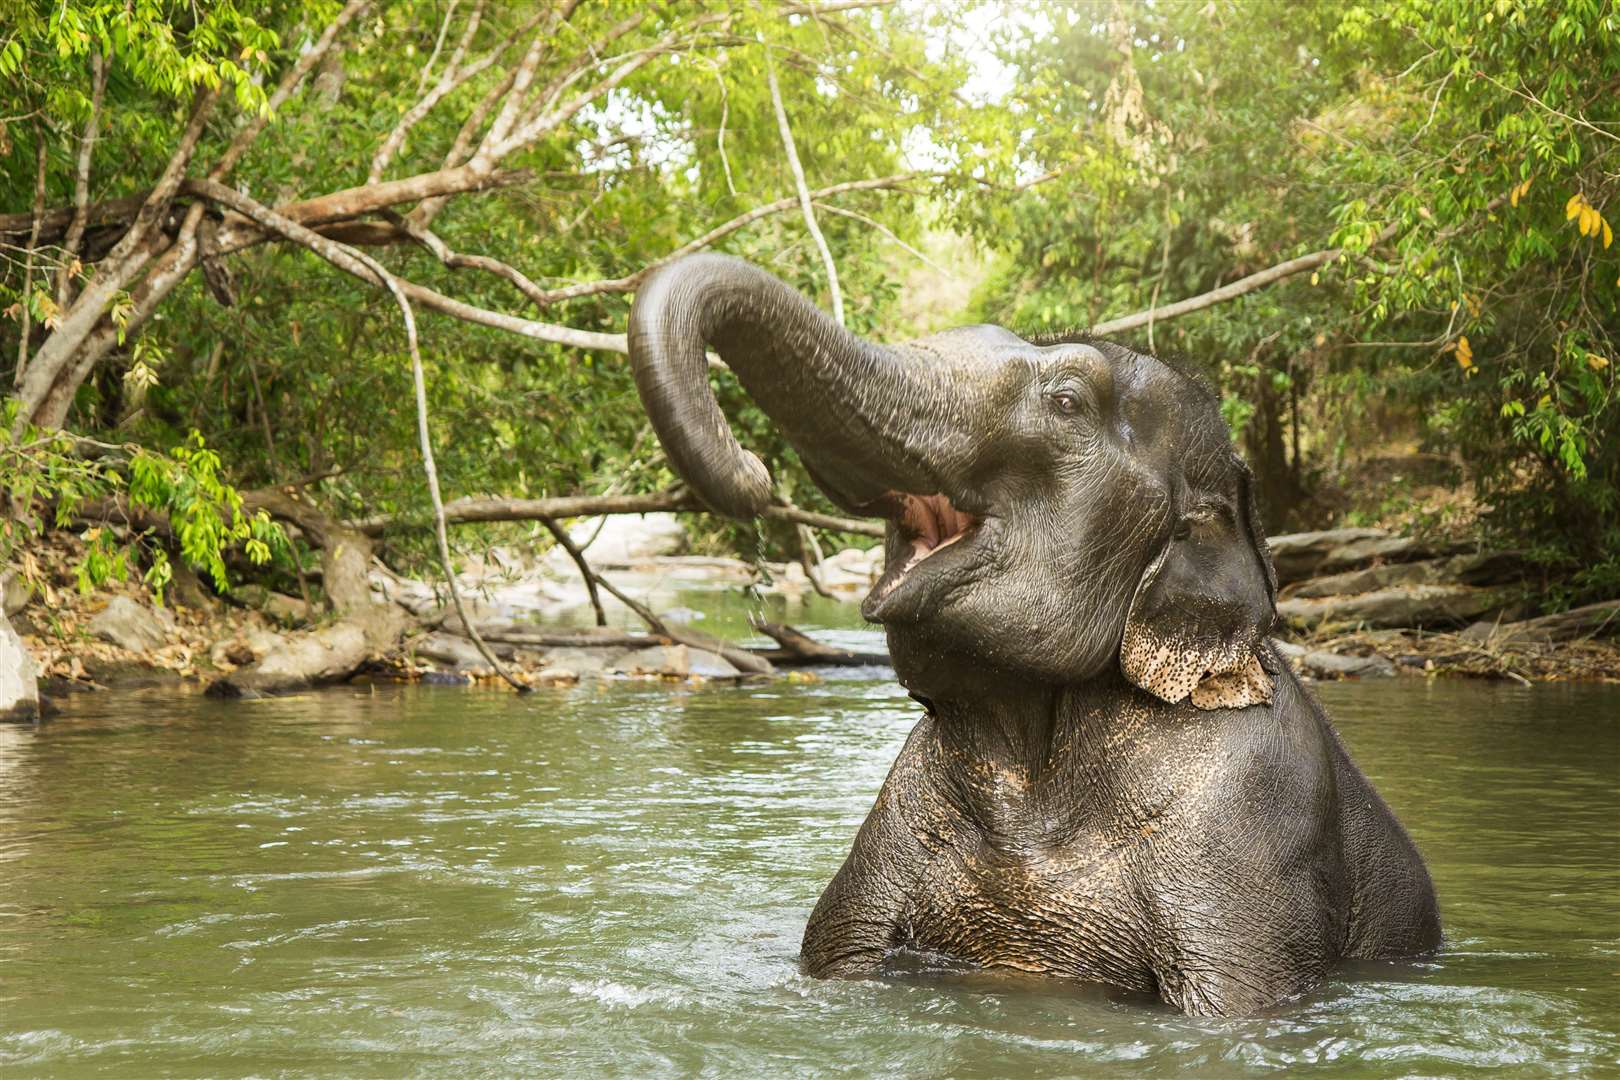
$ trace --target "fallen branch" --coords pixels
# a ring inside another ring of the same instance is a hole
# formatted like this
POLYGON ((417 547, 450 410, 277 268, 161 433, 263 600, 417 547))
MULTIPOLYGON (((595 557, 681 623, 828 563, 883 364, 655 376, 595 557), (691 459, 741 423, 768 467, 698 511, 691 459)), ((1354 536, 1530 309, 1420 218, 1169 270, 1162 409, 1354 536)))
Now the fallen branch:
POLYGON ((779 666, 852 666, 891 665, 890 656, 882 653, 861 653, 829 646, 817 641, 793 627, 759 620, 751 620, 753 628, 777 641, 781 648, 774 650, 752 650, 756 655, 769 660, 779 666))
MULTIPOLYGON (((452 524, 528 521, 602 515, 641 514, 652 512, 707 513, 707 509, 695 496, 681 489, 642 495, 569 496, 543 499, 461 498, 445 504, 446 521, 452 524)), ((877 537, 884 536, 884 526, 877 521, 843 518, 807 510, 791 505, 772 505, 763 510, 763 516, 830 530, 877 537)), ((359 532, 372 536, 379 535, 391 528, 413 524, 415 515, 384 514, 351 520, 347 525, 359 532)))

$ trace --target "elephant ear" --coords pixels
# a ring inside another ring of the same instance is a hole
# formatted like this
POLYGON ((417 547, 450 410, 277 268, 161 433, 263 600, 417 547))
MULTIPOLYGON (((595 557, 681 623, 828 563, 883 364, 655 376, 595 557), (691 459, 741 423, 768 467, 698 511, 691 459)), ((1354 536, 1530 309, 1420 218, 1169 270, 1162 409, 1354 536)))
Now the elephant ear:
POLYGON ((1265 550, 1245 471, 1240 486, 1240 506, 1231 509, 1223 500, 1196 501, 1183 513, 1174 534, 1144 574, 1130 605, 1119 654, 1122 671, 1133 684, 1172 704, 1188 699, 1200 709, 1240 708, 1272 701, 1273 681, 1257 654, 1275 619, 1275 574, 1265 550))

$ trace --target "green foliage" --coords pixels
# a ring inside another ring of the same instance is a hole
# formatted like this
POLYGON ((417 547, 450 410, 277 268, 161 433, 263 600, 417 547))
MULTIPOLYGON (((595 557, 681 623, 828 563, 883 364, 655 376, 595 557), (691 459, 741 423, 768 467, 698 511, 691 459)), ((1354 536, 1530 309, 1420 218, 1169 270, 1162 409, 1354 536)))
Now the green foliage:
POLYGON ((1207 5, 1122 4, 1119 19, 1087 19, 1056 5, 1048 11, 1055 33, 1009 44, 1022 79, 1013 104, 1046 119, 1023 145, 1029 173, 1059 172, 1056 181, 964 211, 962 221, 1004 252, 1000 274, 978 296, 981 315, 1036 329, 1079 325, 1205 291, 1287 258, 1338 245, 1346 254, 1317 271, 1155 329, 1156 348, 1187 355, 1221 386, 1224 416, 1242 436, 1271 502, 1300 505, 1297 477, 1351 449, 1373 454, 1390 434, 1415 427, 1424 448, 1453 455, 1466 465, 1497 542, 1529 546, 1578 585, 1570 595, 1595 596, 1605 588, 1579 568, 1613 564, 1620 546, 1620 412, 1614 365, 1620 337, 1620 248, 1611 248, 1620 130, 1620 14, 1599 0, 1385 0, 1353 6, 1297 5, 1281 20, 1272 5, 1218 2, 1207 5), (1299 440, 1306 462, 1294 456, 1284 437, 1302 425, 1299 440))
MULTIPOLYGON (((587 79, 608 69, 591 52, 625 55, 691 34, 506 162, 529 181, 449 201, 432 226, 453 251, 495 255, 544 288, 627 276, 722 223, 794 192, 764 78, 768 47, 811 186, 932 170, 927 199, 890 191, 848 192, 828 200, 911 241, 941 223, 996 255, 969 315, 1030 332, 1080 326, 1209 290, 1292 257, 1338 245, 1343 257, 1261 291, 1130 335, 1136 344, 1184 356, 1217 384, 1224 416, 1257 469, 1273 527, 1303 519, 1312 478, 1404 435, 1465 463, 1497 541, 1532 548, 1580 599, 1609 587, 1620 546, 1620 421, 1615 380, 1620 351, 1620 248, 1612 248, 1620 119, 1620 14, 1599 0, 1390 0, 1290 6, 1216 0, 1210 3, 1030 4, 989 17, 955 5, 896 5, 811 18, 751 5, 580 5, 551 38, 536 79, 587 79), (1002 95, 975 96, 976 60, 956 45, 983 31, 1016 76, 1002 95), (723 32, 699 25, 717 12, 731 17, 723 32)), ((304 481, 333 514, 396 513, 426 520, 403 335, 390 299, 295 248, 267 243, 229 257, 229 291, 192 275, 81 389, 70 425, 188 454, 160 456, 168 482, 129 472, 128 484, 177 509, 185 557, 219 574, 218 552, 271 540, 239 519, 221 472, 242 487, 304 481), (186 524, 186 506, 215 507, 186 524)), ((91 50, 106 55, 111 75, 91 176, 93 201, 145 190, 164 167, 198 87, 228 87, 238 108, 215 111, 191 170, 200 175, 339 8, 335 1, 189 5, 162 0, 12 0, 0 28, 0 84, 10 104, 0 138, 0 199, 8 209, 32 205, 36 146, 48 149, 47 206, 71 202, 77 139, 88 116, 91 50)), ((421 312, 433 434, 448 496, 652 491, 675 482, 643 417, 623 358, 538 343, 421 312)), ((274 204, 363 184, 378 146, 441 72, 473 5, 407 0, 368 9, 235 168, 229 182, 274 204)), ((609 290, 534 308, 498 276, 447 268, 421 245, 373 248, 395 272, 471 304, 599 332, 623 330, 630 296, 609 290)), ((865 220, 821 212, 854 330, 886 337, 902 301, 894 244, 865 220)), ((384 177, 438 170, 470 117, 517 63, 515 49, 451 92, 412 128, 384 177)), ((755 260, 814 296, 826 297, 825 270, 796 213, 764 215, 712 245, 755 260)), ((780 434, 728 375, 714 386, 740 435, 799 503, 829 510, 780 434)), ((9 377, 18 315, 48 329, 58 317, 51 283, 38 271, 27 290, 9 253, 0 293, 0 377, 9 377)), ((486 56, 524 33, 532 6, 487 4, 466 56, 486 56)), ((112 483, 71 454, 37 456, 41 492, 112 483)), ((791 529, 714 526, 712 540, 781 557, 796 544, 791 529)), ((428 551, 425 531, 407 527, 384 540, 389 557, 408 564, 428 551)), ((95 547, 93 576, 119 573, 118 549, 95 547)), ((134 285, 108 311, 120 329, 134 312, 134 285)))
POLYGON ((230 588, 225 557, 237 549, 255 566, 292 555, 286 535, 263 511, 247 513, 237 490, 220 478, 220 459, 196 432, 165 455, 134 446, 82 445, 74 436, 30 431, 21 443, 9 442, 9 422, 0 433, 0 487, 13 510, 0 529, 0 562, 20 562, 26 579, 38 578, 40 569, 29 554, 46 527, 71 528, 88 503, 104 500, 122 507, 117 516, 131 523, 127 529, 100 526, 84 529, 85 553, 77 569, 78 586, 84 593, 109 580, 127 581, 133 568, 145 566, 140 577, 160 601, 172 575, 168 541, 141 511, 154 511, 165 517, 174 545, 187 565, 207 573, 222 593, 230 588))

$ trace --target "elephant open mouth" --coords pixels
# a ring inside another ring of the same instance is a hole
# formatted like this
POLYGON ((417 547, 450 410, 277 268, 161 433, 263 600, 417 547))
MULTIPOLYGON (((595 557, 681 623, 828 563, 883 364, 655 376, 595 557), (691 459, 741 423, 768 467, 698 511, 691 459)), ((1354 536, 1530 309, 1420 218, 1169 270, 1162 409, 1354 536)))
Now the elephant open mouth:
POLYGON ((895 526, 899 542, 890 546, 887 568, 863 605, 863 614, 876 621, 897 614, 893 596, 911 581, 926 576, 942 583, 950 576, 946 568, 961 561, 980 533, 988 515, 962 510, 943 494, 925 495, 891 492, 874 507, 895 526), (938 573, 923 573, 924 564, 941 569, 938 573))

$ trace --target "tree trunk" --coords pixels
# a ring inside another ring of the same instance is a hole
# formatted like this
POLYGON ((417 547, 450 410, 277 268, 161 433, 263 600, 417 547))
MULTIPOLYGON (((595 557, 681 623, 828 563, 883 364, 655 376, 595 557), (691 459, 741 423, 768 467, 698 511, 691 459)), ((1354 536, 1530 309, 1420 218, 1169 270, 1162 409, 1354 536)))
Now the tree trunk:
POLYGON ((333 521, 308 503, 279 491, 252 493, 243 499, 246 510, 266 509, 276 517, 295 523, 322 552, 323 585, 337 621, 327 626, 293 635, 284 645, 211 685, 208 692, 214 696, 237 697, 281 693, 348 679, 369 657, 394 651, 413 620, 395 603, 373 600, 369 579, 373 550, 368 538, 333 521))

